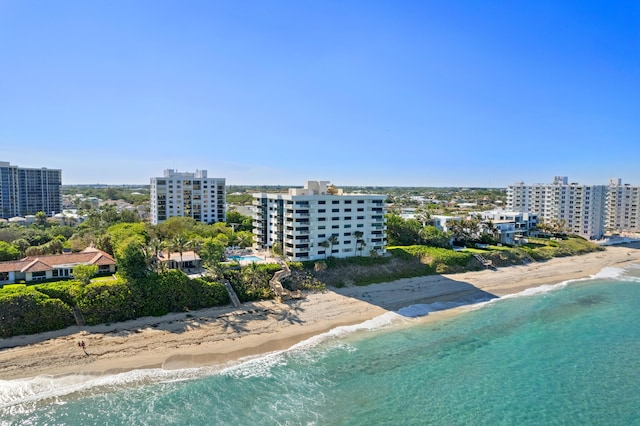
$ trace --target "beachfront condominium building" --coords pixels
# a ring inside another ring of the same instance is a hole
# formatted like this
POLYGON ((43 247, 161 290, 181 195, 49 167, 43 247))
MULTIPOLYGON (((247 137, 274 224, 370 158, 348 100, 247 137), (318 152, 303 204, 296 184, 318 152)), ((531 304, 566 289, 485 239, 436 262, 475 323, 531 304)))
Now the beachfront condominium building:
POLYGON ((603 237, 605 229, 607 185, 580 185, 576 183, 569 183, 567 177, 555 177, 553 183, 525 185, 522 181, 509 186, 507 190, 507 209, 522 212, 529 212, 537 214, 541 222, 561 224, 566 232, 580 235, 588 239, 599 239, 603 237))
POLYGON ((284 256, 291 261, 301 261, 323 259, 330 256, 341 258, 353 256, 361 256, 382 255, 386 253, 386 218, 385 195, 364 194, 348 194, 325 181, 307 181, 303 188, 290 188, 287 194, 258 193, 254 194, 254 247, 259 249, 272 248, 277 244, 281 245, 284 256))
POLYGON ((622 179, 617 178, 615 179, 610 179, 607 192, 606 205, 607 213, 605 223, 605 229, 609 232, 636 233, 640 232, 640 186, 632 186, 628 184, 622 184, 622 179))
POLYGON ((207 223, 222 222, 226 221, 226 187, 224 178, 207 178, 207 170, 198 170, 194 173, 185 173, 170 169, 165 169, 163 177, 157 177, 151 178, 150 193, 151 203, 151 224, 159 224, 173 216, 190 217, 199 222, 207 223))
POLYGON ((12 165, 8 162, 0 162, 0 218, 6 219, 19 216, 33 215, 39 212, 43 212, 49 216, 62 211, 61 183, 61 170, 57 169, 37 168, 24 168, 12 165))

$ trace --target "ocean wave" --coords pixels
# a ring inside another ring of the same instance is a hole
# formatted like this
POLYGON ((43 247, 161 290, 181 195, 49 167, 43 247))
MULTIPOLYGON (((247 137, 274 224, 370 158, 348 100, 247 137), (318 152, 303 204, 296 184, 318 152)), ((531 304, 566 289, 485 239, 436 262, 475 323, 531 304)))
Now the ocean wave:
POLYGON ((623 275, 624 275, 628 268, 612 267, 605 267, 601 270, 589 278, 594 279, 617 279, 623 275))
POLYGON ((41 402, 48 401, 65 402, 60 398, 70 398, 79 393, 85 395, 90 391, 98 393, 106 390, 120 388, 127 386, 136 386, 165 381, 174 381, 191 379, 204 375, 202 369, 191 368, 179 370, 147 369, 133 370, 121 373, 100 375, 90 374, 74 374, 59 376, 43 375, 25 379, 5 380, 0 380, 0 413, 14 406, 33 406, 41 402))

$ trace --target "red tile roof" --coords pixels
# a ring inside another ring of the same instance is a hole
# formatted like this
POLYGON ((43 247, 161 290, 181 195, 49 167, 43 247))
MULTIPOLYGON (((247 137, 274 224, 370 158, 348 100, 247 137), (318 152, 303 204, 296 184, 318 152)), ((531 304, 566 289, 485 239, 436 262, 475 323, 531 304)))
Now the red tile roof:
POLYGON ((21 260, 16 261, 0 262, 0 272, 10 272, 14 271, 29 272, 37 272, 55 269, 56 267, 64 265, 74 266, 78 264, 89 264, 101 266, 108 265, 115 265, 116 263, 112 256, 104 252, 93 247, 90 247, 78 253, 71 253, 55 255, 29 256, 21 260))

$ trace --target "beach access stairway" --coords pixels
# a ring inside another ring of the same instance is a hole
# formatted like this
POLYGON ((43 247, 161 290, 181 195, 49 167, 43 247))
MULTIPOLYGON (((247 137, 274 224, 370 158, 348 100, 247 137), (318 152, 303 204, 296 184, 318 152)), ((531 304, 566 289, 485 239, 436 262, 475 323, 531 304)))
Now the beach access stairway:
POLYGON ((282 286, 281 280, 291 275, 291 271, 285 261, 279 261, 277 262, 284 268, 279 271, 275 272, 274 275, 269 282, 270 287, 278 300, 295 299, 304 298, 300 290, 293 292, 286 289, 282 286))
POLYGON ((479 254, 473 254, 474 258, 480 262, 485 268, 489 268, 493 269, 495 267, 494 266, 491 260, 488 260, 479 254))
POLYGON ((231 301, 235 308, 236 308, 240 307, 240 303, 241 304, 237 295, 233 289, 229 281, 227 280, 223 280, 223 282, 228 293, 231 301))

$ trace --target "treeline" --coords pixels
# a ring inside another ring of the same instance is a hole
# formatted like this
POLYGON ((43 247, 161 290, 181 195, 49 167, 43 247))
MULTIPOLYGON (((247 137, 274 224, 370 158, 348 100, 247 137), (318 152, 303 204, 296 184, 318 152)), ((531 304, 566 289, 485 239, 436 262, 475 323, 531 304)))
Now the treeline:
MULTIPOLYGON (((40 284, 31 286, 21 285, 9 285, 0 290, 0 338, 55 330, 78 324, 92 325, 124 321, 146 316, 160 316, 172 312, 185 312, 229 304, 229 296, 222 281, 228 280, 242 302, 272 298, 268 280, 282 267, 276 264, 252 264, 242 268, 219 265, 210 268, 203 278, 190 278, 180 270, 171 270, 159 272, 149 272, 142 276, 134 278, 120 276, 115 280, 98 280, 85 285, 75 280, 40 284)), ((302 279, 298 288, 309 288, 302 279)))

